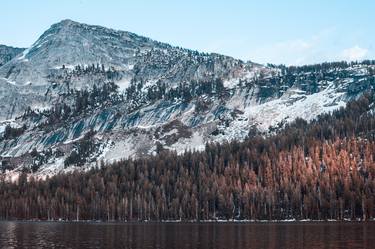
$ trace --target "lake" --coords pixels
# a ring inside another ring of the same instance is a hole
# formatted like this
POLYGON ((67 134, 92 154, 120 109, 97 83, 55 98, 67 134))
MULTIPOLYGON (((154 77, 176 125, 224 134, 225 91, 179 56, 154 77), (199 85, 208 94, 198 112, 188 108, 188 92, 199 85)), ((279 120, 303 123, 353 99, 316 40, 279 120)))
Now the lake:
POLYGON ((114 248, 169 248, 188 249, 199 248, 220 248, 224 249, 237 248, 349 248, 375 248, 375 222, 305 222, 283 223, 75 223, 53 222, 0 222, 0 249, 25 248, 114 248))

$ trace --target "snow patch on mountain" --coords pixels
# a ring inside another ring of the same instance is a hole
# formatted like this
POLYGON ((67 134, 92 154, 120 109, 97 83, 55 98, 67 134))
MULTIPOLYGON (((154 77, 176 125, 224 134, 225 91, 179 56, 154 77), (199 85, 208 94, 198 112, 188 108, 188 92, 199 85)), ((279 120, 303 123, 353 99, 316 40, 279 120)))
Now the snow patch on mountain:
POLYGON ((205 145, 207 141, 204 140, 204 135, 199 133, 198 131, 193 133, 192 137, 188 138, 184 138, 180 140, 176 143, 171 146, 166 146, 166 148, 177 152, 177 154, 182 154, 187 151, 201 151, 205 149, 205 145))
POLYGON ((271 127, 275 127, 282 122, 288 123, 294 120, 298 117, 309 121, 315 118, 320 114, 333 111, 346 105, 346 102, 343 100, 344 92, 337 92, 332 83, 331 85, 324 90, 320 92, 309 95, 307 95, 302 91, 298 89, 290 89, 280 98, 261 104, 247 107, 244 111, 250 122, 257 125, 261 130, 266 131, 271 127))
POLYGON ((119 91, 122 92, 123 92, 130 86, 131 80, 130 78, 124 78, 119 81, 116 81, 115 84, 119 86, 119 91))
POLYGON ((27 50, 26 48, 18 58, 17 56, 17 60, 24 61, 22 62, 27 62, 30 60, 25 57, 29 54, 29 53, 31 49, 32 48, 27 48, 27 50))
POLYGON ((133 141, 134 139, 130 137, 121 140, 117 142, 109 141, 105 143, 105 147, 101 155, 97 158, 100 160, 98 161, 103 160, 108 163, 112 163, 120 160, 129 158, 135 155, 136 151, 134 149, 133 141))

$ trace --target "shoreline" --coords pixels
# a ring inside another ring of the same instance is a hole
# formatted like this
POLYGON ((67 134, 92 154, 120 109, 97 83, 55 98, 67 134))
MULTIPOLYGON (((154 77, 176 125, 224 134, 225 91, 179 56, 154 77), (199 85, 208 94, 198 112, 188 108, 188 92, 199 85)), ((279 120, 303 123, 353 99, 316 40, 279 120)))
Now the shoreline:
POLYGON ((207 224, 268 224, 284 224, 288 223, 292 224, 311 223, 362 223, 375 222, 375 218, 370 219, 366 220, 359 219, 353 220, 346 219, 342 220, 336 220, 332 219, 326 220, 315 220, 305 219, 299 220, 295 219, 277 220, 198 220, 200 221, 194 220, 145 220, 123 221, 112 221, 90 220, 37 220, 33 219, 29 220, 19 220, 15 219, 3 220, 0 219, 0 222, 8 222, 31 223, 53 223, 68 224, 66 223, 75 224, 79 223, 84 224, 146 224, 207 224))

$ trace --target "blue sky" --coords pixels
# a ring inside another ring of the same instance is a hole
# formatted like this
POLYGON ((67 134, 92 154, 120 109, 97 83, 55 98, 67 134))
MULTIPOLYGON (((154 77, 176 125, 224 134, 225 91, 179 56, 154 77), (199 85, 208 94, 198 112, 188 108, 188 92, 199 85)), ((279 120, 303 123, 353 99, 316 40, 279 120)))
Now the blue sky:
POLYGON ((369 0, 356 1, 342 0, 321 0, 299 1, 295 0, 263 1, 240 0, 224 1, 202 0, 176 1, 139 0, 135 1, 97 0, 2 0, 1 4, 0 27, 0 44, 28 47, 52 24, 66 18, 77 21, 129 31, 174 45, 201 51, 221 53, 245 60, 249 60, 261 63, 306 64, 328 61, 347 60, 375 59, 375 1, 369 0))

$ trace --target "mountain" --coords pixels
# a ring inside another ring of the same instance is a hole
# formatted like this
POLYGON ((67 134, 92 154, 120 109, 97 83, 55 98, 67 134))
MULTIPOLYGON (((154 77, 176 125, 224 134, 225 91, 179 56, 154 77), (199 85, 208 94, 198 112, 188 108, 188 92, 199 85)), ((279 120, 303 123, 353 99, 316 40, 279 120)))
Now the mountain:
POLYGON ((344 107, 349 100, 356 99, 375 86, 375 61, 326 63, 299 67, 290 67, 270 65, 265 66, 251 62, 245 62, 223 55, 202 53, 165 44, 132 33, 83 24, 67 19, 53 25, 30 47, 0 67, 0 113, 2 138, 0 144, 3 171, 14 171, 27 170, 39 174, 53 174, 58 172, 89 168, 101 161, 108 162, 130 157, 146 157, 168 149, 181 153, 187 150, 203 150, 206 143, 237 140, 241 141, 247 137, 250 131, 260 132, 264 135, 275 133, 289 123, 299 117, 311 121, 321 114, 344 107))
MULTIPOLYGON (((1 84, 21 93, 24 99, 20 100, 7 91, 2 97, 7 106, 1 112, 0 118, 7 119, 14 117, 22 113, 28 103, 33 109, 43 107, 50 106, 59 95, 64 94, 66 89, 50 92, 51 80, 54 84, 58 79, 52 77, 79 66, 103 65, 107 69, 116 70, 117 74, 116 78, 121 90, 127 88, 132 80, 148 86, 160 81, 170 86, 193 80, 197 81, 214 79, 218 77, 230 79, 232 77, 240 75, 246 75, 255 65, 251 63, 247 64, 226 56, 210 54, 204 54, 193 51, 178 48, 127 32, 113 30, 97 26, 82 24, 68 20, 64 20, 51 26, 34 44, 0 68, 0 74, 1 84), (43 97, 49 100, 44 102, 43 97), (67 70, 62 70, 63 66, 67 70)), ((74 89, 90 87, 95 84, 101 84, 105 79, 97 75, 81 75, 70 81, 69 87, 74 89)))
POLYGON ((206 55, 183 49, 173 47, 167 44, 155 41, 132 33, 83 24, 68 20, 64 20, 53 25, 29 48, 25 50, 10 62, 1 68, 0 74, 8 80, 20 85, 28 83, 43 85, 47 83, 46 76, 55 70, 61 68, 64 64, 68 69, 80 65, 103 64, 107 67, 113 67, 118 70, 129 71, 134 74, 138 73, 132 68, 137 64, 141 64, 138 69, 145 80, 153 80, 157 77, 168 77, 169 81, 198 79, 207 77, 206 73, 218 76, 231 73, 230 69, 243 64, 231 58, 219 55, 206 55), (179 66, 187 70, 184 74, 180 73, 176 74, 179 66))
POLYGON ((19 48, 2 45, 0 45, 0 67, 5 64, 19 54, 25 50, 24 48, 19 48))
MULTIPOLYGON (((15 101, 14 97, 16 92, 19 92, 12 86, 8 86, 7 84, 1 83, 5 80, 1 77, 3 77, 4 76, 0 77, 0 104, 1 102, 0 111, 0 118, 7 118, 9 117, 9 113, 11 109, 9 106, 9 104, 15 101)), ((5 64, 21 53, 26 49, 23 48, 18 48, 2 45, 0 45, 0 68, 5 64)))

